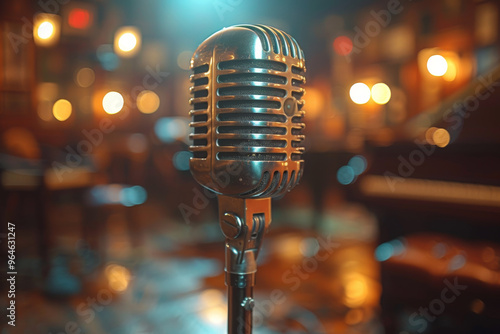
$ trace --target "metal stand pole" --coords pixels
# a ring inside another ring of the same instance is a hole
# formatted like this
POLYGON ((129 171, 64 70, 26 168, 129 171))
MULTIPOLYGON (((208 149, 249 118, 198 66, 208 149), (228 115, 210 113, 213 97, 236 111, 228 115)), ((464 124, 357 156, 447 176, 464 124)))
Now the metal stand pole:
POLYGON ((228 334, 252 334, 252 312, 254 305, 253 290, 257 268, 256 260, 262 243, 263 236, 271 222, 270 215, 270 198, 256 199, 243 199, 220 195, 219 200, 219 210, 220 226, 226 238, 225 266, 226 276, 226 284, 228 288, 228 334))
POLYGON ((253 295, 253 290, 255 275, 243 275, 227 274, 229 277, 226 283, 228 287, 228 334, 252 334, 252 312, 254 304, 253 295))

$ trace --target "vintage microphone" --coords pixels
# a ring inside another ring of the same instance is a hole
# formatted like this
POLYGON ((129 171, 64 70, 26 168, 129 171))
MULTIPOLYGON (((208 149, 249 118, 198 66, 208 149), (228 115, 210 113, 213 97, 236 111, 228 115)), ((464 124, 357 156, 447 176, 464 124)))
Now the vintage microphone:
POLYGON ((191 60, 191 93, 194 97, 190 98, 193 133, 192 138, 190 169, 197 182, 218 194, 220 227, 226 238, 226 284, 228 288, 228 334, 252 333, 253 289, 257 267, 256 261, 264 234, 271 223, 271 198, 283 195, 297 184, 303 172, 303 128, 304 106, 305 62, 303 52, 293 37, 280 30, 262 25, 238 25, 223 29, 209 37, 198 47, 191 60))

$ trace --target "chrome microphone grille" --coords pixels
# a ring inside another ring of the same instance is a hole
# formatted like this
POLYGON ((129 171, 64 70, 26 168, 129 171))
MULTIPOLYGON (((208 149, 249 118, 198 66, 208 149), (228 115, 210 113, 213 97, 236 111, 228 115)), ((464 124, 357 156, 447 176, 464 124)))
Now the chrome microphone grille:
POLYGON ((303 167, 302 155, 304 151, 303 118, 305 71, 303 52, 292 37, 277 29, 260 25, 239 25, 222 30, 208 39, 199 47, 192 60, 191 92, 193 97, 190 101, 193 107, 190 113, 194 132, 191 136, 193 143, 190 148, 193 153, 191 169, 196 179, 203 185, 219 193, 249 197, 270 197, 277 196, 294 187, 300 178, 303 167), (222 188, 213 182, 226 165, 238 163, 244 168, 240 176, 231 178, 231 183, 222 188))

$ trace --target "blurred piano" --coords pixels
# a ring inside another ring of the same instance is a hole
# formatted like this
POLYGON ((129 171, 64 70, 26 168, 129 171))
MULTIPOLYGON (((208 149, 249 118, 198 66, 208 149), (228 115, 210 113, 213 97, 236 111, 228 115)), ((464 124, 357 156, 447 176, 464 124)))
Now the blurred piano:
POLYGON ((405 124, 400 131, 406 138, 386 147, 369 146, 367 150, 368 170, 348 191, 350 199, 363 202, 377 215, 380 225, 380 243, 375 255, 382 264, 382 283, 383 291, 381 301, 382 314, 387 333, 499 333, 500 327, 500 96, 500 66, 480 76, 461 91, 431 110, 420 114, 405 124), (467 287, 449 302, 443 302, 447 283, 456 282, 467 287), (438 130, 438 136, 433 135, 438 130))

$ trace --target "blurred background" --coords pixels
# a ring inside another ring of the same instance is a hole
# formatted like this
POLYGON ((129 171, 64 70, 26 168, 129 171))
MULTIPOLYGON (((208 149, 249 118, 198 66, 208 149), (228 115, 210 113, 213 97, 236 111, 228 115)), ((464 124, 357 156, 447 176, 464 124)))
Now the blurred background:
MULTIPOLYGON (((279 28, 294 36, 306 53, 306 170, 300 185, 280 200, 273 200, 273 222, 260 254, 254 318, 255 333, 500 333, 500 135, 499 2, 475 0, 302 1, 226 0, 140 1, 20 0, 0 3, 0 242, 3 283, 15 269, 16 327, 3 315, 0 333, 91 334, 224 333, 226 329, 226 297, 223 274, 223 237, 218 224, 216 200, 195 183, 189 172, 189 60, 198 45, 211 34, 229 25, 259 22, 279 28), (15 239, 15 253, 8 247, 15 239)), ((12 285, 2 283, 0 304, 3 311, 10 305, 12 285)))

